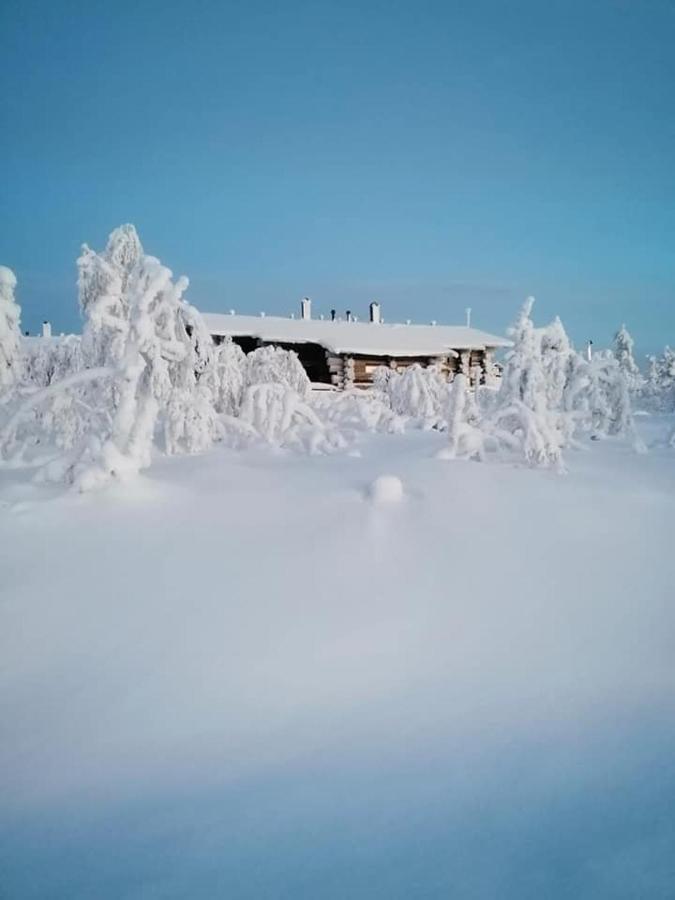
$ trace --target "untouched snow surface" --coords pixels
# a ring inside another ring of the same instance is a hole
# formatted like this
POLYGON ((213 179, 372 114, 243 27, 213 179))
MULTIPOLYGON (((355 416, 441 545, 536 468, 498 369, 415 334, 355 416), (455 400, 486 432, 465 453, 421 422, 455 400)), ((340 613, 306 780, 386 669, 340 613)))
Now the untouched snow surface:
MULTIPOLYGON (((4 898, 270 898, 518 898, 672 898, 675 894, 675 548, 673 533, 675 455, 663 448, 639 457, 623 444, 607 441, 568 456, 568 476, 504 465, 437 461, 442 435, 418 434, 369 438, 355 455, 310 458, 271 452, 218 450, 201 457, 162 460, 136 481, 99 494, 79 495, 32 485, 24 472, 0 471, 2 706, 0 895, 4 898), (400 503, 372 504, 368 489, 380 475, 395 474, 406 487, 400 503)), ((642 421, 648 444, 658 436, 657 425, 642 421)))

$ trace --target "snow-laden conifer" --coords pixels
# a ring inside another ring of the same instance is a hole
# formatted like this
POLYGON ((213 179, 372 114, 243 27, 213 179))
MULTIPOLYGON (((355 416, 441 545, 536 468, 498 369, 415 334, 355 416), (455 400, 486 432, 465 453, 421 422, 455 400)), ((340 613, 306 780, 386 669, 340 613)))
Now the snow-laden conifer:
POLYGON ((7 395, 17 384, 21 375, 21 357, 20 308, 15 299, 16 278, 12 270, 4 266, 0 266, 0 398, 7 395))
POLYGON ((564 434, 559 412, 549 407, 549 392, 543 358, 541 334, 535 329, 531 316, 534 298, 530 297, 526 300, 514 325, 508 332, 514 344, 507 355, 498 396, 497 405, 491 419, 490 428, 503 442, 519 445, 528 464, 539 466, 560 466, 564 434))
POLYGON ((78 284, 80 308, 86 323, 83 336, 83 349, 90 365, 105 365, 118 363, 124 350, 125 329, 123 323, 129 319, 128 294, 129 282, 133 272, 145 254, 134 225, 126 224, 115 229, 110 235, 105 250, 98 254, 84 243, 78 263, 78 284))
POLYGON ((91 359, 103 364, 97 368, 108 377, 96 380, 97 406, 107 412, 108 424, 94 423, 79 447, 50 467, 50 477, 66 477, 85 489, 112 478, 134 473, 149 465, 156 432, 161 425, 166 453, 195 452, 209 448, 220 428, 214 406, 212 342, 199 313, 182 299, 189 282, 183 277, 174 282, 171 271, 152 256, 145 255, 133 227, 124 226, 113 233, 103 254, 85 249, 80 281, 82 306, 86 319, 83 342, 93 351, 91 359))
POLYGON ((633 393, 637 393, 642 388, 644 380, 639 368, 634 358, 634 341, 632 337, 624 324, 623 324, 614 336, 613 353, 624 376, 628 390, 633 393))

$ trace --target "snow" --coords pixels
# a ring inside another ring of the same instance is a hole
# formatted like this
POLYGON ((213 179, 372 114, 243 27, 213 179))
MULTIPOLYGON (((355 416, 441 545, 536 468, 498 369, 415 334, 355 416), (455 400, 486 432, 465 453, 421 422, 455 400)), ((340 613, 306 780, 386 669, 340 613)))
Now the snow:
POLYGON ((203 313, 206 325, 212 335, 251 336, 266 342, 293 343, 318 343, 334 354, 349 353, 378 356, 385 355, 404 357, 447 355, 449 350, 497 348, 511 346, 507 339, 465 326, 411 325, 313 319, 309 320, 266 316, 250 316, 203 313))
POLYGON ((397 476, 389 475, 381 475, 372 482, 369 488, 369 495, 373 502, 378 504, 385 503, 395 503, 399 502, 403 499, 404 493, 403 485, 401 481, 397 476))
POLYGON ((675 473, 672 451, 663 446, 668 418, 638 417, 650 453, 638 457, 622 439, 589 443, 567 456, 568 475, 499 463, 441 462, 434 458, 448 438, 438 431, 361 435, 360 455, 302 456, 262 447, 239 453, 221 446, 197 457, 158 457, 146 474, 103 493, 83 494, 30 481, 31 471, 0 468, 1 647, 0 868, 7 898, 256 898, 479 898, 615 900, 671 897, 675 851, 675 692, 672 519, 675 473), (407 494, 404 504, 364 504, 362 492, 385 472, 396 472, 407 494))

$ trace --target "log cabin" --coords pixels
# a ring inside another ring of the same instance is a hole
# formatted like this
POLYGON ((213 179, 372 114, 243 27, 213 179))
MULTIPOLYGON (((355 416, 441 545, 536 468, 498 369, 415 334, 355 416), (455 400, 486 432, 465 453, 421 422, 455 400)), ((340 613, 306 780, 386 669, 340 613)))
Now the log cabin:
POLYGON ((462 371, 475 383, 482 380, 496 350, 510 346, 510 342, 504 338, 464 325, 386 324, 382 321, 378 302, 370 303, 369 321, 357 321, 348 311, 344 318, 337 318, 333 310, 329 319, 311 317, 311 300, 305 298, 301 303, 300 317, 283 317, 209 313, 202 314, 215 343, 231 337, 247 353, 261 346, 272 345, 295 351, 314 386, 342 390, 354 387, 369 387, 374 373, 379 366, 401 369, 416 363, 425 367, 435 364, 451 378, 456 371, 462 371))

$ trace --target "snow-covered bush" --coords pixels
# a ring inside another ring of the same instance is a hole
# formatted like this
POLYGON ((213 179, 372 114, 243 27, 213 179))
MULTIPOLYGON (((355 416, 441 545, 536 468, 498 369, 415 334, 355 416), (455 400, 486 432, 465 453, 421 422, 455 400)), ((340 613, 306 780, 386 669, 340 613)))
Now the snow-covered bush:
POLYGON ((399 372, 381 367, 377 371, 376 389, 382 392, 387 398, 392 411, 397 415, 414 420, 422 427, 427 428, 438 427, 444 418, 448 387, 447 380, 435 366, 424 368, 416 363, 399 372))
POLYGON ((260 383, 246 388, 238 418, 229 421, 230 437, 237 446, 258 440, 274 446, 314 453, 325 453, 345 448, 348 443, 338 429, 321 420, 314 409, 296 392, 283 384, 273 383, 260 383))
POLYGON ((372 377, 372 390, 388 398, 388 384, 390 380, 396 373, 394 369, 381 365, 375 368, 372 377))
POLYGON ((312 398, 312 406, 324 422, 353 437, 360 432, 402 433, 405 429, 405 419, 394 413, 385 398, 377 391, 354 390, 312 398))
POLYGON ((66 335, 66 336, 48 338, 40 337, 22 338, 23 366, 22 381, 27 387, 44 388, 85 367, 81 338, 77 335, 66 335))
POLYGON ((9 393, 18 382, 21 375, 21 361, 20 308, 16 302, 14 294, 17 281, 12 270, 4 266, 0 266, 0 398, 9 393))
POLYGON ((303 398, 308 397, 311 390, 311 384, 304 368, 295 352, 274 346, 259 347, 246 356, 245 387, 270 383, 286 386, 303 398))

